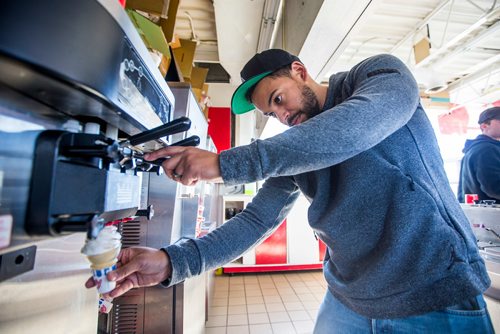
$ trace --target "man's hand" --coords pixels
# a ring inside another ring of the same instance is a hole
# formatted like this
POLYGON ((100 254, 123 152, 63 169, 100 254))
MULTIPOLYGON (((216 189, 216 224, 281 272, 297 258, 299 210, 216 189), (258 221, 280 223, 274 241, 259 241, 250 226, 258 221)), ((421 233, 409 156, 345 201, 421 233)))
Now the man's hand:
POLYGON ((145 155, 145 160, 155 160, 162 157, 169 157, 162 165, 167 176, 172 179, 185 185, 194 185, 199 181, 203 180, 210 181, 220 181, 221 175, 220 171, 219 158, 218 154, 192 147, 170 146, 145 155))
MULTIPOLYGON (((107 274, 108 280, 117 282, 116 288, 106 295, 112 298, 115 298, 122 295, 126 292, 133 288, 153 286, 167 279, 171 274, 171 269, 170 260, 168 256, 164 251, 156 249, 143 247, 131 247, 121 251, 118 257, 118 269, 107 274)), ((95 286, 92 276, 85 284, 86 288, 91 288, 95 286)))

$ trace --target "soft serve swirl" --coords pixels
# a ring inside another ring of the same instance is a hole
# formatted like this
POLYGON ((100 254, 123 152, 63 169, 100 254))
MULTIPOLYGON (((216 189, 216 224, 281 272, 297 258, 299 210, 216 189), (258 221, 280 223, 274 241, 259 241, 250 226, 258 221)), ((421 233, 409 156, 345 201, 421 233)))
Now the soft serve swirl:
POLYGON ((94 240, 87 239, 85 244, 81 251, 84 254, 89 256, 94 255, 100 254, 112 249, 121 247, 121 234, 117 230, 116 226, 107 226, 102 229, 94 240))

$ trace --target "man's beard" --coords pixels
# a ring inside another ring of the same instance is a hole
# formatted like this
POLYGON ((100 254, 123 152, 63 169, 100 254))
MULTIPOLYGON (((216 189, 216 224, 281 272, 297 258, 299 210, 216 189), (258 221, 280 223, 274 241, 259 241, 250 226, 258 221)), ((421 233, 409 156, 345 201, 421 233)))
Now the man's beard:
POLYGON ((301 88, 302 98, 302 103, 303 103, 302 107, 296 114, 297 118, 300 114, 304 114, 306 119, 305 120, 309 119, 321 113, 317 97, 313 90, 305 85, 301 88))

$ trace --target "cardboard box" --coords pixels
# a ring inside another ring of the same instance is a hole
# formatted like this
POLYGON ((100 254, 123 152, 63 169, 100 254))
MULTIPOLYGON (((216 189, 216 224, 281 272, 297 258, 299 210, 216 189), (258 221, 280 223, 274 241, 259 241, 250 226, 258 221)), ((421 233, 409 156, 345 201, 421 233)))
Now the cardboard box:
POLYGON ((126 0, 126 9, 130 9, 143 11, 154 15, 167 17, 168 13, 169 4, 169 0, 126 0))
POLYGON ((205 84, 209 68, 205 68, 195 67, 193 65, 190 78, 186 79, 186 81, 191 83, 192 88, 203 89, 203 85, 205 84))
POLYGON ((417 64, 423 60, 430 55, 430 53, 431 45, 429 39, 425 37, 424 38, 415 44, 413 48, 414 48, 414 52, 415 60, 416 64, 417 64))
POLYGON ((156 50, 160 52, 167 57, 171 57, 168 43, 160 27, 149 20, 140 14, 134 11, 128 10, 128 14, 140 35, 143 40, 148 48, 156 50))
POLYGON ((172 56, 171 55, 169 46, 161 28, 157 25, 152 22, 135 11, 127 10, 128 14, 137 30, 139 33, 147 48, 151 50, 155 50, 161 53, 161 59, 158 64, 161 74, 165 76, 169 68, 172 56))
POLYGON ((191 89, 193 92, 193 93, 195 96, 198 103, 204 103, 205 98, 208 96, 208 84, 205 84, 201 87, 203 88, 195 88, 191 87, 191 89))
POLYGON ((185 80, 186 79, 190 79, 192 71, 195 52, 196 46, 196 42, 189 40, 184 39, 180 39, 181 47, 176 48, 172 50, 175 61, 178 65, 185 80))
POLYGON ((172 41, 174 33, 177 14, 180 2, 180 0, 170 0, 169 3, 167 17, 161 17, 160 21, 160 25, 164 33, 164 34, 168 41, 172 41))
POLYGON ((171 40, 169 42, 170 47, 173 49, 175 49, 181 47, 180 39, 179 38, 177 34, 173 34, 173 36, 171 40))
POLYGON ((202 99, 202 89, 196 88, 191 88, 194 95, 199 105, 200 103, 200 102, 202 99))
POLYGON ((171 41, 173 37, 178 8, 181 0, 128 0, 126 3, 126 8, 128 9, 141 11, 151 15, 157 17, 157 20, 154 20, 161 28, 167 41, 171 41))
POLYGON ((203 86, 202 92, 202 96, 204 96, 206 97, 203 102, 202 109, 203 112, 207 120, 209 120, 208 114, 211 103, 210 98, 208 94, 209 85, 205 83, 203 86))
POLYGON ((192 87, 191 89, 202 111, 207 119, 208 119, 208 114, 209 100, 208 91, 209 87, 208 84, 204 83, 202 87, 203 88, 194 88, 192 87))
POLYGON ((150 49, 152 50, 149 50, 151 56, 156 66, 157 66, 161 73, 163 78, 165 78, 168 72, 171 62, 171 58, 169 58, 165 56, 158 51, 154 50, 150 49))
POLYGON ((167 73, 171 62, 171 58, 167 57, 166 56, 162 54, 161 62, 160 63, 158 67, 163 77, 165 77, 167 73))

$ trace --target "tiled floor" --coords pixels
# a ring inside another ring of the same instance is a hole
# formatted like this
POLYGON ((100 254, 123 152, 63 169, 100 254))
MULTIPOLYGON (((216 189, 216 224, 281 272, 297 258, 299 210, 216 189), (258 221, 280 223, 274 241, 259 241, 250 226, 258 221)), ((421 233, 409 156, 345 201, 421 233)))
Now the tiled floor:
POLYGON ((312 333, 314 321, 320 304, 326 291, 326 284, 320 270, 311 272, 260 274, 250 274, 231 276, 216 276, 214 295, 208 313, 208 319, 205 334, 243 334, 247 333, 264 334, 312 333))

